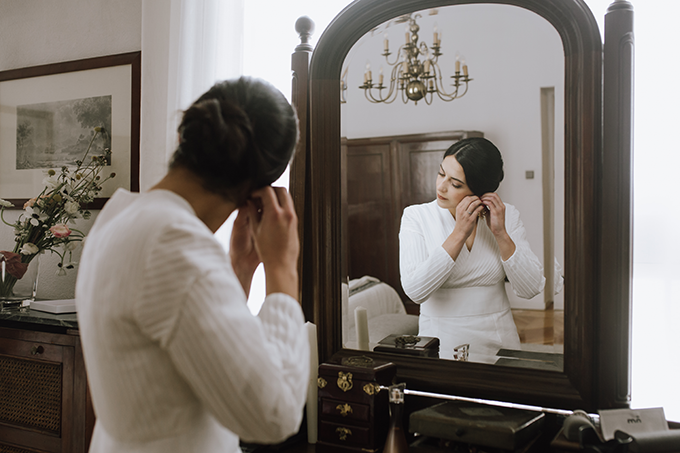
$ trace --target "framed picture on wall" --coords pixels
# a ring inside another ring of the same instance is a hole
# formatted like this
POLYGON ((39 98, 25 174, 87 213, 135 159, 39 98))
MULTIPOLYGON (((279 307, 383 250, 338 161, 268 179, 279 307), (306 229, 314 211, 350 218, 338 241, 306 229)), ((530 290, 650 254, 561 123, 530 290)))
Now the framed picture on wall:
POLYGON ((92 143, 92 148, 111 149, 110 170, 117 176, 106 182, 100 195, 88 208, 99 210, 118 187, 139 192, 140 91, 141 83, 141 52, 126 53, 4 71, 0 72, 0 197, 14 204, 16 209, 21 209, 26 201, 41 192, 46 172, 51 169, 60 170, 63 166, 75 167, 78 160, 82 159, 91 142, 95 127, 103 128, 92 143))

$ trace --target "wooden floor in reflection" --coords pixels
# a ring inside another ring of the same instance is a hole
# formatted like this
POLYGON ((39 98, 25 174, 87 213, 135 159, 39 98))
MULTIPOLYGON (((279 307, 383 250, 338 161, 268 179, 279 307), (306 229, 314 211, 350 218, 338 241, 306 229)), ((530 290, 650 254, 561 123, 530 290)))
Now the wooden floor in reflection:
POLYGON ((564 312, 561 310, 531 310, 513 309, 512 313, 522 343, 527 343, 545 345, 564 345, 564 312))

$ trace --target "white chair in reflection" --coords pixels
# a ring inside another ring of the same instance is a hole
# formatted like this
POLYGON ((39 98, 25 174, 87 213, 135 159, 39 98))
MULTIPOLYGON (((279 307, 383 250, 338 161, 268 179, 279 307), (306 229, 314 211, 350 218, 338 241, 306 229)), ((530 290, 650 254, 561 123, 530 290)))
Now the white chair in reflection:
MULTIPOLYGON (((350 280, 348 285, 343 284, 343 305, 342 309, 343 321, 343 347, 350 349, 358 349, 357 334, 357 326, 355 322, 355 312, 358 307, 363 307, 366 311, 366 322, 368 333, 368 349, 372 350, 382 339, 392 334, 407 335, 418 335, 418 316, 407 314, 403 303, 395 289, 389 285, 371 276, 365 276, 357 279, 350 280)), ((361 315, 359 319, 365 319, 361 315)))

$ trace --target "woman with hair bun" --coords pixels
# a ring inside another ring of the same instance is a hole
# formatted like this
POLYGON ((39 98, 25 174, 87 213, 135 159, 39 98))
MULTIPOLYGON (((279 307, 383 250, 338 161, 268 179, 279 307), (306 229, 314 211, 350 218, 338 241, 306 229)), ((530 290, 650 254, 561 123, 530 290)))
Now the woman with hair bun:
POLYGON ((216 84, 185 111, 178 129, 179 142, 166 176, 146 193, 139 194, 119 189, 99 214, 86 240, 77 281, 76 301, 88 381, 97 418, 89 452, 240 452, 239 440, 260 443, 279 443, 297 431, 301 422, 309 373, 309 346, 298 296, 297 262, 299 251, 297 219, 290 195, 283 189, 270 186, 284 171, 292 157, 298 136, 297 115, 281 93, 270 85, 257 79, 242 78, 216 84), (266 298, 258 315, 253 317, 246 304, 254 271, 263 262, 266 278, 266 298), (215 231, 237 210, 228 255, 214 236, 215 231))
MULTIPOLYGON (((454 347, 469 344, 469 360, 495 363, 500 348, 520 349, 520 342, 505 289, 505 278, 509 280, 514 292, 520 297, 529 299, 540 293, 545 285, 542 265, 530 248, 519 213, 515 207, 502 201, 496 192, 504 176, 502 156, 496 146, 487 139, 474 137, 458 141, 445 152, 436 180, 437 199, 429 203, 410 206, 404 210, 399 234, 401 283, 406 294, 415 302, 420 304, 419 335, 440 338, 440 358, 454 358, 454 347)), ((561 290, 563 280, 556 267, 556 290, 561 290)))

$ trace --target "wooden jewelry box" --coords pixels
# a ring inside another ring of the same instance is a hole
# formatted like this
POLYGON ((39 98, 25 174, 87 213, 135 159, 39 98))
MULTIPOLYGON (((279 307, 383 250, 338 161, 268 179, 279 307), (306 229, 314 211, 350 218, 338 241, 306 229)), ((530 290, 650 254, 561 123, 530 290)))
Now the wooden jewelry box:
POLYGON ((439 358, 439 339, 434 337, 425 337, 409 335, 400 335, 394 334, 388 336, 383 339, 374 347, 373 351, 424 357, 430 357, 439 358))
POLYGON ((380 386, 390 386, 396 374, 396 367, 393 363, 374 360, 364 356, 344 358, 340 363, 322 363, 318 370, 318 409, 319 419, 318 444, 331 448, 325 450, 368 452, 375 452, 384 448, 389 418, 388 391, 380 390, 380 386))

